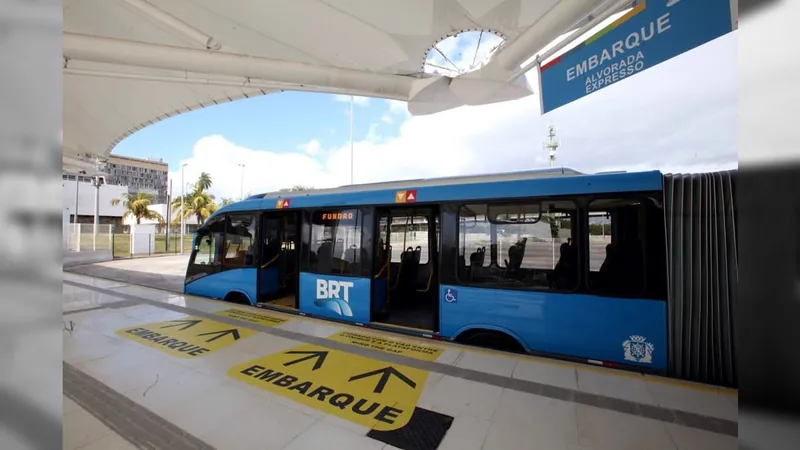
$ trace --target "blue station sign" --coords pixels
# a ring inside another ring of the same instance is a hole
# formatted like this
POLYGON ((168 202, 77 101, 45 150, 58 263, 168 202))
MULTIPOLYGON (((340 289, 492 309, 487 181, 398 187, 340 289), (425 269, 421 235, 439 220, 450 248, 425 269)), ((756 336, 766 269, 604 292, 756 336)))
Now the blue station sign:
POLYGON ((731 11, 731 0, 651 0, 638 2, 631 10, 608 26, 581 44, 544 65, 540 69, 540 77, 543 114, 618 82, 728 33, 734 29, 734 20, 731 11))

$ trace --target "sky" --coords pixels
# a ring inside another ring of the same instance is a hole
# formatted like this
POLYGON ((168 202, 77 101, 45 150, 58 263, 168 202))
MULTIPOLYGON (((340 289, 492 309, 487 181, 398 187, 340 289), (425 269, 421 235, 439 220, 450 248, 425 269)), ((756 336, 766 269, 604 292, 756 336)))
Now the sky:
MULTIPOLYGON (((559 143, 555 164, 584 172, 660 170, 664 172, 702 172, 737 168, 737 36, 736 31, 542 116, 538 94, 514 101, 477 107, 463 107, 427 116, 411 117, 404 102, 370 98, 355 98, 353 160, 355 183, 515 171, 549 167, 547 152, 543 147, 549 125, 555 126, 559 143)), ((180 195, 181 167, 185 162, 184 183, 195 181, 201 172, 209 172, 214 183, 210 191, 219 198, 233 198, 300 185, 322 188, 350 184, 350 97, 313 93, 287 92, 232 102, 186 113, 149 126, 121 142, 112 153, 136 157, 160 157, 169 163, 174 195, 180 195)), ((472 64, 474 43, 472 48, 450 48, 467 66, 472 64)), ((527 74, 532 87, 539 85, 534 71, 527 74)))

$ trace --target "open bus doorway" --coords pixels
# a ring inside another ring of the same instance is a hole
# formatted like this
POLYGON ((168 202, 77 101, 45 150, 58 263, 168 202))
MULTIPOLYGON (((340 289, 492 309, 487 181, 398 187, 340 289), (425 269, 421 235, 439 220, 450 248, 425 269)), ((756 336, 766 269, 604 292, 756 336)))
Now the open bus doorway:
POLYGON ((427 331, 438 331, 438 320, 439 212, 438 207, 399 207, 377 211, 377 235, 373 281, 373 290, 372 321, 385 324, 427 331))
POLYGON ((259 303, 282 308, 294 310, 298 310, 298 294, 299 260, 298 255, 300 231, 299 212, 293 211, 263 213, 260 240, 262 248, 259 270, 259 303))

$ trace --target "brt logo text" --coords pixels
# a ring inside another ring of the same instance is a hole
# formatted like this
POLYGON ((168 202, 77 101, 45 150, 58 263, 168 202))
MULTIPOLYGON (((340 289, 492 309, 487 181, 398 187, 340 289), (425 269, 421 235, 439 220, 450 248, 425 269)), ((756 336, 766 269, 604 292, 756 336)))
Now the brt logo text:
POLYGON ((349 302, 349 289, 353 287, 353 282, 349 282, 332 280, 317 279, 316 282, 317 291, 316 295, 316 299, 340 299, 349 302))
POLYGON ((314 303, 317 306, 328 310, 340 316, 353 317, 353 312, 349 304, 349 297, 350 289, 354 286, 353 282, 320 279, 316 279, 316 299, 314 303))

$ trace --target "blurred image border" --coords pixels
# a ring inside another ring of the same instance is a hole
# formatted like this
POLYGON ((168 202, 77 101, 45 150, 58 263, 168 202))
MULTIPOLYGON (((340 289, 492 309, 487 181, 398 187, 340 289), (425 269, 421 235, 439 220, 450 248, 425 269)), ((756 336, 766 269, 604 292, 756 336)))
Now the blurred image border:
POLYGON ((0 216, 4 225, 3 238, 0 242, 0 395, 0 449, 30 448, 55 449, 63 446, 62 357, 63 350, 61 302, 61 240, 61 139, 63 90, 62 75, 62 2, 51 0, 32 1, 8 0, 0 3, 0 53, 4 58, 3 81, 0 85, 0 194, 3 200, 0 216))
POLYGON ((795 17, 800 17, 800 3, 792 0, 739 1, 739 139, 740 175, 737 188, 740 276, 736 334, 739 380, 739 449, 793 449, 800 440, 800 363, 795 356, 800 340, 800 186, 800 135, 795 119, 800 116, 800 88, 795 82, 800 74, 800 61, 790 56, 795 17))

